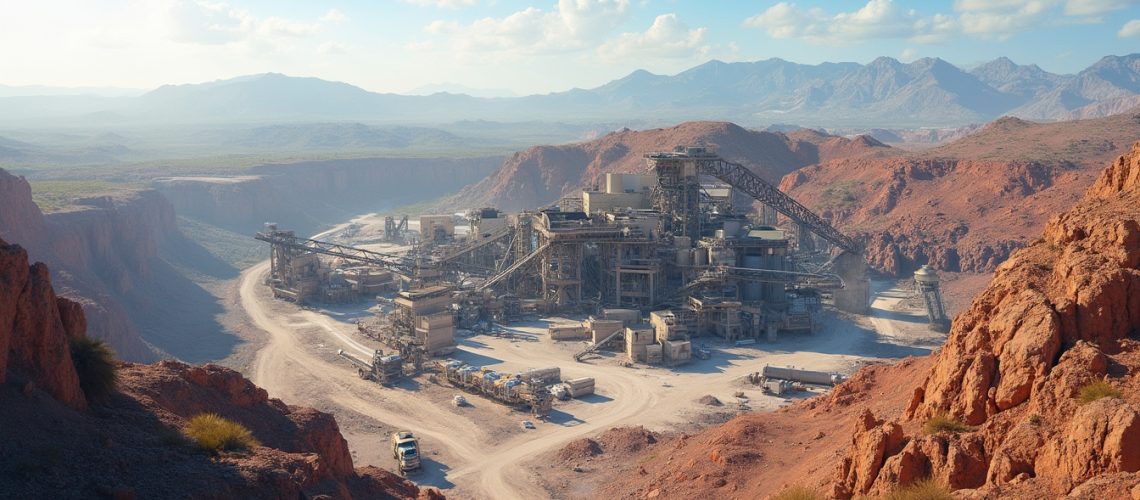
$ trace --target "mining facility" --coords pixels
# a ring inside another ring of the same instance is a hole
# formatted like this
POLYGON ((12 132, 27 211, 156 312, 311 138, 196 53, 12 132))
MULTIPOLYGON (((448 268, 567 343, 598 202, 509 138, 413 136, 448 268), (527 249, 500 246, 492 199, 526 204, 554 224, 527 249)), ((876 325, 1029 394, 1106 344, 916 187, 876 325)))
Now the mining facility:
MULTIPOLYGON (((694 354, 690 339, 695 336, 713 336, 737 343, 773 339, 780 334, 812 331, 820 305, 828 301, 841 310, 862 313, 868 308, 870 289, 860 245, 744 166, 724 160, 705 147, 677 147, 673 151, 646 155, 646 174, 606 174, 604 184, 537 210, 506 214, 492 208, 472 209, 463 216, 425 215, 419 221, 420 237, 404 252, 383 252, 302 238, 269 224, 256 238, 271 244, 271 273, 268 281, 276 296, 301 303, 330 302, 378 296, 385 310, 375 321, 360 324, 361 332, 382 341, 418 367, 429 357, 452 353, 456 329, 486 331, 526 315, 580 314, 588 317, 584 322, 551 325, 550 335, 553 340, 587 340, 587 347, 574 356, 580 361, 601 348, 624 349, 628 362, 672 365, 686 362, 694 354), (465 223, 471 229, 463 236, 455 231, 465 223), (758 214, 750 217, 755 202, 762 204, 758 214)), ((470 370, 451 363, 439 369, 453 380, 466 380, 470 370)), ((389 222, 384 233, 403 242, 407 224, 389 222)), ((369 363, 360 361, 362 377, 369 363)))

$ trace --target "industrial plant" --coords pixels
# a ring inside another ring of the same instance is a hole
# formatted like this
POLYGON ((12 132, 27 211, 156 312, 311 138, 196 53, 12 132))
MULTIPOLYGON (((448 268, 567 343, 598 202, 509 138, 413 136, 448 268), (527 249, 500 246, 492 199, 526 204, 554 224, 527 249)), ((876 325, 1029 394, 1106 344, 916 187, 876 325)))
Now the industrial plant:
MULTIPOLYGON (((386 382, 405 371, 393 364, 398 359, 422 370, 428 357, 444 357, 454 351, 456 330, 489 331, 528 315, 583 315, 585 321, 550 325, 550 339, 586 342, 573 358, 580 362, 601 350, 624 351, 626 363, 674 366, 707 354, 692 346, 693 337, 713 337, 736 343, 772 340, 783 334, 811 333, 824 302, 846 312, 863 313, 868 308, 870 287, 860 244, 742 165, 727 161, 708 148, 679 146, 672 151, 646 155, 646 173, 607 173, 602 184, 533 211, 505 213, 493 208, 472 209, 461 215, 423 215, 419 221, 419 237, 401 252, 384 252, 303 238, 270 224, 255 237, 271 245, 271 271, 267 282, 275 296, 300 303, 332 302, 375 296, 383 306, 377 317, 359 324, 360 333, 385 343, 398 354, 377 353, 372 363, 352 358, 362 377, 386 382)), ((550 394, 542 383, 450 361, 435 366, 453 385, 495 396, 507 404, 527 404, 540 415, 549 411, 550 394)), ((928 300, 932 325, 945 320, 934 274, 916 274, 916 284, 928 300)), ((383 237, 401 243, 408 241, 408 222, 388 218, 383 237)))

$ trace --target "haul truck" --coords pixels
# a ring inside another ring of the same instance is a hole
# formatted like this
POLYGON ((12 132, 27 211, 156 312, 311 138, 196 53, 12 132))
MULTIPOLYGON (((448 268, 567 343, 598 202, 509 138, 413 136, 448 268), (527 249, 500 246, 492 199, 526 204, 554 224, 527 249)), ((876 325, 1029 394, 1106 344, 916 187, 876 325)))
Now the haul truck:
POLYGON ((392 434, 392 449, 394 458, 397 460, 398 468, 401 475, 405 475, 409 472, 417 470, 421 468, 421 462, 418 444, 418 441, 410 431, 400 431, 392 434))

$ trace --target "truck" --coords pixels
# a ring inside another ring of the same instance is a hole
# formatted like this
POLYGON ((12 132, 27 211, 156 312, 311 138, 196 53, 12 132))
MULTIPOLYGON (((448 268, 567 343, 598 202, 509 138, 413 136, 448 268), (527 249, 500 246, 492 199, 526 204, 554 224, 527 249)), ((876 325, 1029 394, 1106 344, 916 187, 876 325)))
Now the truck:
POLYGON ((399 431, 393 433, 391 437, 393 455, 397 462, 399 474, 403 476, 410 472, 421 469, 421 461, 418 443, 418 439, 409 431, 399 431))
POLYGON ((403 374, 403 358, 398 355, 384 355, 383 350, 375 350, 371 361, 367 362, 346 353, 341 349, 336 352, 339 356, 348 360, 357 368, 359 377, 365 380, 373 380, 385 386, 389 386, 395 383, 403 374))

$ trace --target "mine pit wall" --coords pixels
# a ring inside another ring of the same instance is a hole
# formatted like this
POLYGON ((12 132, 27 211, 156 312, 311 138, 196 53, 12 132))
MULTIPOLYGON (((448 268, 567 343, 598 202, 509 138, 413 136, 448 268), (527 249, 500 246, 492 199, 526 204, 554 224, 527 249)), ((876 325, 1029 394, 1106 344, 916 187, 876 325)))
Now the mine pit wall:
POLYGON ((184 178, 155 180, 154 185, 173 205, 178 214, 245 234, 260 229, 264 222, 271 221, 305 234, 314 232, 323 225, 339 223, 361 213, 390 209, 407 204, 425 202, 453 192, 488 176, 503 162, 501 157, 453 159, 401 159, 385 158, 302 162, 282 165, 265 165, 246 171, 236 182, 207 182, 184 178))

